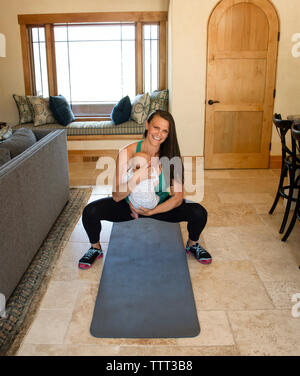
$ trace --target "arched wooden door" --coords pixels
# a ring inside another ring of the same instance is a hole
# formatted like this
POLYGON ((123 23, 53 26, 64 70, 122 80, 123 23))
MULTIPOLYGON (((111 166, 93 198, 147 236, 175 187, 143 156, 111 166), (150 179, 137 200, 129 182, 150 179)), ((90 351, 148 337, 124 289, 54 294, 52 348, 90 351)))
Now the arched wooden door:
POLYGON ((205 169, 240 168, 269 168, 269 154, 272 130, 272 119, 275 89, 279 27, 277 14, 272 4, 267 0, 222 0, 215 8, 210 17, 208 27, 207 82, 206 97, 205 150, 205 169))

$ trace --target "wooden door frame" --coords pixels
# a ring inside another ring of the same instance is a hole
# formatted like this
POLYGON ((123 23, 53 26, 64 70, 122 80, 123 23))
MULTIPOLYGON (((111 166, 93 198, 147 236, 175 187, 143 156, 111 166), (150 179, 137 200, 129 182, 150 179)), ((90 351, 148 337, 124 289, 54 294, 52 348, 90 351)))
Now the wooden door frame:
MULTIPOLYGON (((55 48, 53 26, 58 23, 62 24, 75 23, 104 23, 115 22, 120 23, 127 22, 134 23, 136 27, 135 53, 136 59, 135 65, 136 75, 136 95, 144 92, 144 83, 143 66, 144 62, 143 53, 143 25, 148 24, 157 24, 159 27, 159 50, 158 73, 158 90, 163 90, 167 88, 167 33, 168 11, 155 11, 153 12, 104 12, 82 13, 62 13, 40 14, 32 14, 18 15, 18 22, 20 26, 20 30, 22 53, 25 93, 27 95, 35 95, 35 79, 33 63, 33 57, 30 28, 39 26, 45 28, 47 65, 49 90, 49 95, 54 96, 59 94, 57 91, 57 78, 56 69, 55 48)), ((111 118, 100 116, 93 117, 78 117, 77 120, 109 120, 111 118)))
MULTIPOLYGON (((205 94, 206 98, 205 102, 204 121, 204 167, 206 170, 205 161, 207 156, 206 151, 207 146, 206 143, 207 134, 211 131, 207 126, 208 119, 207 108, 207 101, 211 98, 208 98, 208 87, 209 69, 208 71, 210 53, 209 38, 211 20, 217 8, 222 9, 222 8, 226 9, 230 6, 241 3, 252 3, 257 6, 266 14, 269 24, 276 25, 275 27, 278 31, 278 40, 275 41, 276 43, 275 50, 268 48, 267 55, 267 60, 269 55, 274 55, 275 60, 271 70, 268 63, 266 76, 267 82, 266 87, 266 99, 263 111, 265 119, 266 113, 268 111, 268 118, 266 122, 264 120, 262 132, 265 136, 264 142, 271 146, 272 132, 272 118, 274 107, 274 103, 276 90, 276 86, 278 54, 278 46, 280 31, 280 22, 278 13, 273 3, 269 0, 220 0, 213 8, 209 16, 207 24, 206 73, 206 79, 205 94), (267 77, 272 77, 274 80, 268 80, 267 77)), ((270 162, 270 147, 268 153, 268 165, 261 168, 269 168, 270 162)), ((245 157, 251 159, 251 155, 250 153, 245 157)), ((269 39, 269 43, 268 45, 274 41, 269 39)))

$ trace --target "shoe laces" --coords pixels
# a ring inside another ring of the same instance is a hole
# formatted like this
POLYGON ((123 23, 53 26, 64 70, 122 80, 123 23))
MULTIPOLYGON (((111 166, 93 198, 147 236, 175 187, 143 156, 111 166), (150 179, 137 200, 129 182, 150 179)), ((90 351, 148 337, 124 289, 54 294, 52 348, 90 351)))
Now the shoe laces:
POLYGON ((99 252, 100 253, 103 251, 100 249, 95 248, 91 247, 87 252, 85 255, 87 257, 91 256, 92 255, 93 255, 95 250, 99 252))
POLYGON ((201 247, 202 246, 198 243, 197 243, 191 247, 195 250, 197 257, 198 257, 202 255, 207 253, 205 249, 201 247))

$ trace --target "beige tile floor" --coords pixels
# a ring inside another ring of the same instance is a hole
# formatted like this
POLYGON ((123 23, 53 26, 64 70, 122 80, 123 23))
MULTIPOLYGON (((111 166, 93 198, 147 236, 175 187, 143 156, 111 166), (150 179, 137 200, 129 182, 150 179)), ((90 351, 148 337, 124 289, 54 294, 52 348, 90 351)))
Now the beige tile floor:
MULTIPOLYGON (((80 220, 76 226, 59 260, 36 317, 19 350, 18 355, 111 355, 115 356, 130 355, 185 355, 190 356, 213 355, 300 355, 300 310, 292 300, 292 296, 300 292, 300 222, 297 223, 292 234, 286 243, 281 242, 278 232, 283 212, 282 201, 272 216, 267 213, 273 201, 278 181, 278 170, 225 170, 221 171, 205 171, 204 196, 202 203, 208 210, 208 222, 203 234, 202 243, 213 255, 213 262, 210 266, 200 264, 188 255, 188 262, 201 330, 196 338, 158 339, 100 339, 92 337, 89 332, 94 305, 105 257, 97 262, 90 270, 84 271, 77 268, 78 259, 90 246, 80 220)), ((112 224, 104 221, 101 241, 106 255, 112 224)), ((90 201, 107 196, 109 192, 108 188, 95 186, 90 201)), ((184 242, 187 235, 185 225, 181 224, 184 242)), ((84 177, 80 173, 80 184, 84 183, 84 177)))

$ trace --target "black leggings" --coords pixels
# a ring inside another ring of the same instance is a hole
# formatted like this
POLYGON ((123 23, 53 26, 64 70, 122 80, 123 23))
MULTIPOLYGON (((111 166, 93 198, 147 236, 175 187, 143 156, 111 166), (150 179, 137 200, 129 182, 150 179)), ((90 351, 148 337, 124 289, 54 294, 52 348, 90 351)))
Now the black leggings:
MULTIPOLYGON (((101 224, 100 220, 105 220, 113 222, 121 222, 135 219, 131 215, 131 210, 127 202, 124 199, 118 202, 114 201, 112 197, 107 197, 91 202, 84 208, 82 216, 82 222, 91 243, 93 244, 98 242, 100 238, 101 224)), ((189 203, 184 200, 181 205, 167 212, 156 214, 151 216, 147 216, 147 218, 152 218, 163 221, 175 223, 184 221, 187 222, 187 228, 189 235, 189 239, 193 241, 198 241, 199 237, 207 222, 207 210, 198 203, 189 203)), ((146 216, 139 215, 139 217, 144 217, 146 218, 146 216)))

